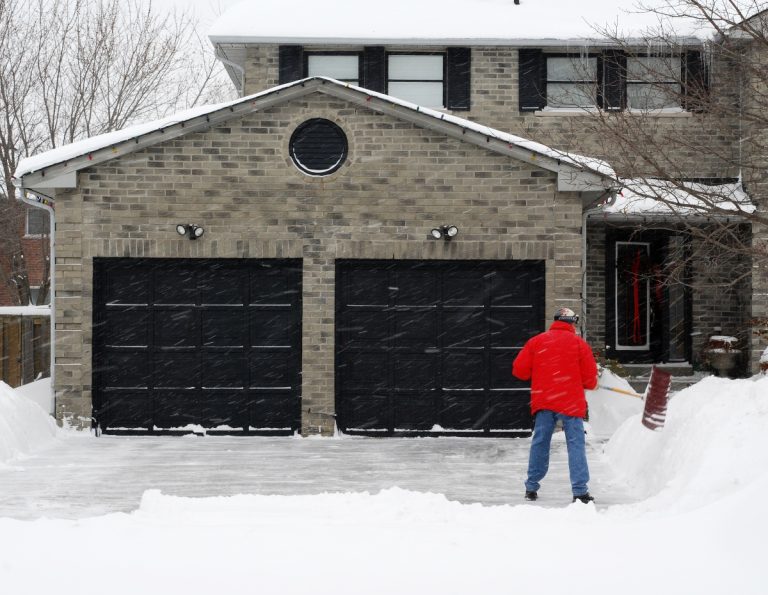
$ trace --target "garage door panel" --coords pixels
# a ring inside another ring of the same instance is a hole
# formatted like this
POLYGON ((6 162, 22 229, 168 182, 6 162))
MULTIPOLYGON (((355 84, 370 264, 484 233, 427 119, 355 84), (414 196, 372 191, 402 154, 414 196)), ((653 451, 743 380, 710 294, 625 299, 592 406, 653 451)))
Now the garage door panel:
POLYGON ((344 273, 344 284, 342 293, 344 306, 387 306, 390 302, 390 283, 387 275, 379 271, 357 270, 351 270, 344 273))
POLYGON ((409 391, 404 393, 400 392, 396 393, 393 400, 394 419, 393 423, 396 430, 429 430, 435 425, 437 417, 434 401, 435 397, 433 393, 413 392, 409 391))
POLYGON ((208 352, 204 351, 202 355, 201 372, 201 387, 206 388, 244 388, 247 383, 247 376, 246 355, 241 351, 222 351, 208 352))
POLYGON ((523 429, 527 429, 532 427, 532 421, 530 413, 530 400, 528 391, 516 391, 508 393, 492 393, 492 399, 489 411, 488 423, 490 430, 523 429))
POLYGON ((382 342, 390 336, 391 332, 391 324, 388 316, 383 316, 381 310, 364 310, 356 308, 348 310, 344 318, 339 325, 337 330, 342 336, 342 344, 347 345, 364 344, 368 342, 382 342))
POLYGON ((491 310, 491 347, 522 347, 527 339, 537 333, 540 323, 536 318, 533 308, 525 308, 503 309, 495 308, 491 310))
POLYGON ((296 312, 287 309, 277 310, 252 309, 249 315, 250 327, 250 346, 290 346, 295 340, 293 335, 298 329, 298 321, 296 317, 296 312))
POLYGON ((246 394, 242 391, 233 392, 220 390, 213 391, 203 389, 200 393, 200 424, 207 428, 215 428, 223 426, 234 428, 244 428, 249 426, 249 414, 248 410, 249 400, 246 394))
POLYGON ((149 304, 151 297, 150 280, 142 269, 123 269, 111 268, 105 271, 104 296, 104 304, 149 304))
POLYGON ((154 425, 161 429, 183 428, 189 424, 201 425, 199 390, 154 390, 154 425))
POLYGON ((276 305, 295 306, 300 302, 301 296, 300 290, 301 272, 298 266, 277 268, 271 265, 259 264, 249 274, 249 292, 250 296, 249 303, 255 305, 276 305))
POLYGON ((393 385, 395 389, 429 390, 438 388, 437 383, 438 378, 439 358, 438 354, 410 353, 395 353, 392 358, 394 371, 393 376, 393 385))
POLYGON ((199 345, 200 337, 199 318, 194 308, 175 308, 155 309, 153 318, 154 336, 154 345, 161 347, 195 347, 199 345))
POLYGON ((537 278, 543 283, 543 279, 535 272, 522 269, 514 269, 507 271, 497 271, 490 277, 491 291, 491 306, 517 306, 531 304, 533 296, 539 293, 535 285, 537 278))
POLYGON ((448 430, 482 430, 486 415, 486 396, 482 393, 476 394, 456 393, 446 392, 443 398, 443 407, 441 411, 441 426, 448 430))
POLYGON ((346 428, 364 430, 368 429, 383 430, 391 427, 391 406, 387 395, 380 395, 355 392, 348 393, 342 393, 341 405, 346 428))
POLYGON ((244 346, 247 342, 247 316, 244 308, 226 308, 213 310, 202 310, 201 315, 202 341, 203 346, 221 347, 244 346))
POLYGON ((200 274, 200 300, 202 305, 245 305, 247 301, 247 287, 241 271, 237 269, 228 269, 214 266, 210 269, 200 274))
POLYGON ((360 352, 346 351, 342 357, 342 361, 337 368, 337 381, 343 389, 365 389, 374 390, 378 388, 385 388, 389 385, 388 372, 388 365, 382 365, 386 360, 381 351, 369 352, 360 352))
POLYGON ((150 364, 148 354, 144 351, 129 350, 117 351, 112 350, 103 352, 100 364, 96 371, 105 388, 123 388, 148 387, 150 380, 150 364))
POLYGON ((491 355, 490 388, 495 389, 524 389, 528 387, 528 384, 514 378, 511 374, 512 365, 520 350, 494 350, 491 355))
POLYGON ((104 345, 112 347, 148 346, 150 339, 149 331, 150 327, 150 318, 146 308, 128 307, 117 307, 109 306, 106 311, 104 323, 94 328, 94 333, 100 333, 104 345))
POLYGON ((396 273, 395 280, 392 288, 394 291, 394 305, 403 307, 418 306, 424 307, 437 305, 440 301, 439 292, 439 277, 436 272, 424 271, 404 271, 396 273))
POLYGON ((398 310, 393 312, 394 326, 394 340, 395 346, 406 345, 417 345, 425 347, 432 347, 437 344, 438 326, 438 312, 434 309, 404 311, 398 310))
POLYGON ((299 400, 295 396, 283 394, 267 392, 253 396, 249 401, 248 410, 250 427, 258 429, 284 429, 291 428, 294 420, 299 412, 299 400))
POLYGON ((301 265, 299 260, 191 259, 98 259, 94 260, 94 413, 105 432, 118 416, 108 412, 116 410, 127 425, 140 423, 141 427, 176 428, 192 423, 209 426, 267 427, 280 417, 278 426, 296 429, 300 426, 301 304, 301 265), (146 386, 150 397, 141 403, 116 396, 115 387, 146 386), (278 396, 270 407, 254 405, 254 399, 263 400, 262 389, 278 396), (254 417, 260 411, 269 416, 269 422, 254 417))
POLYGON ((250 378, 250 387, 255 388, 271 388, 278 387, 293 388, 296 382, 294 372, 296 364, 294 354, 289 350, 263 350, 258 352, 251 352, 248 361, 248 367, 250 378))
POLYGON ((152 422, 151 392, 147 391, 138 392, 114 391, 110 395, 109 404, 101 411, 101 425, 105 427, 127 428, 150 427, 152 422))
POLYGON ((447 389, 484 389, 487 377, 486 366, 486 354, 482 352, 462 352, 445 353, 443 365, 443 386, 447 389))
POLYGON ((154 386, 168 388, 200 387, 200 373, 201 363, 199 354, 195 352, 158 351, 152 354, 154 370, 154 386))
POLYGON ((487 273, 483 270, 474 270, 470 268, 465 268, 451 267, 446 271, 443 282, 444 292, 444 304, 447 306, 476 306, 480 307, 484 305, 486 300, 486 279, 487 273))
POLYGON ((160 265, 154 276, 154 303, 166 305, 193 305, 197 303, 199 296, 196 268, 179 265, 160 265))
POLYGON ((442 327, 443 335, 443 343, 446 348, 455 347, 481 347, 485 345, 487 333, 486 313, 483 309, 468 308, 444 310, 442 327))

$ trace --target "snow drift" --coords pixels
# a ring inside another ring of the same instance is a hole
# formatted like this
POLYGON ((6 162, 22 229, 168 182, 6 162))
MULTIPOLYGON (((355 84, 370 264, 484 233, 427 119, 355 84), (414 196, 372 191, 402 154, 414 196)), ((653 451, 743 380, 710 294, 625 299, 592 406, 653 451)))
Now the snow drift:
POLYGON ((57 427, 52 418, 35 402, 0 380, 0 463, 5 463, 21 455, 29 454, 53 441, 57 433, 57 427))
POLYGON ((670 401, 665 426, 661 431, 653 432, 642 426, 638 417, 629 418, 616 432, 607 444, 606 453, 614 470, 644 498, 654 498, 653 507, 682 510, 703 505, 733 492, 750 483, 768 479, 768 435, 765 431, 768 420, 768 376, 744 380, 732 380, 711 376, 673 396, 670 401))

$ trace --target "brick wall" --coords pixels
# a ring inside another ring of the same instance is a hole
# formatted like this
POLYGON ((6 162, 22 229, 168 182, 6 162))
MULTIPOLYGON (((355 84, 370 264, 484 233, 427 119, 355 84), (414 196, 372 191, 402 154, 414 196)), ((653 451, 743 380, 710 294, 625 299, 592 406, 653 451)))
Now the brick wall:
MULTIPOLYGON (((733 165, 738 149, 738 119, 724 121, 719 112, 716 117, 686 112, 649 116, 624 113, 615 115, 603 114, 596 118, 582 112, 545 111, 521 114, 518 109, 518 49, 509 47, 472 47, 471 110, 452 112, 456 115, 563 150, 608 160, 621 176, 652 175, 656 173, 653 168, 638 161, 635 143, 639 141, 665 146, 665 153, 682 167, 674 173, 683 177, 725 177, 738 175, 738 168, 733 165)), ((261 92, 278 84, 278 45, 256 45, 248 47, 246 65, 246 94, 261 92)), ((735 90, 726 84, 720 84, 716 75, 728 66, 718 67, 713 75, 715 93, 730 105, 735 105, 735 90)), ((430 52, 441 48, 412 46, 389 47, 393 51, 430 52)), ((349 51, 357 48, 322 46, 324 51, 349 51)))
POLYGON ((328 413, 334 411, 334 290, 336 258, 419 259, 534 259, 546 262, 546 313, 562 302, 580 311, 581 201, 577 194, 557 192, 555 174, 339 100, 315 94, 303 99, 111 161, 80 172, 77 189, 58 196, 57 323, 57 416, 87 423, 91 412, 91 326, 93 258, 113 256, 168 257, 303 258, 303 431, 328 433, 334 428, 328 413), (312 178, 300 173, 287 156, 290 134, 300 123, 315 116, 335 121, 349 137, 349 162, 326 178, 312 178), (461 235, 451 243, 427 239, 432 226, 448 223, 459 226, 461 235), (207 233, 194 243, 175 234, 176 223, 203 224, 207 233))

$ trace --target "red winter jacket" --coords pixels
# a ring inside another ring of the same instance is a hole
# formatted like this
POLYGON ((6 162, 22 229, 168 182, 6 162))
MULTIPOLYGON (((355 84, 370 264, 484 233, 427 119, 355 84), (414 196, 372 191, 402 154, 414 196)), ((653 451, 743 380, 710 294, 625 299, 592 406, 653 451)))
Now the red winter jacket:
POLYGON ((582 338, 576 335, 574 326, 566 322, 554 321, 548 331, 535 336, 527 342, 514 361, 511 373, 520 380, 531 380, 531 412, 534 416, 538 410, 549 410, 571 416, 583 418, 586 414, 586 401, 584 389, 594 389, 597 385, 597 366, 589 346, 582 338))

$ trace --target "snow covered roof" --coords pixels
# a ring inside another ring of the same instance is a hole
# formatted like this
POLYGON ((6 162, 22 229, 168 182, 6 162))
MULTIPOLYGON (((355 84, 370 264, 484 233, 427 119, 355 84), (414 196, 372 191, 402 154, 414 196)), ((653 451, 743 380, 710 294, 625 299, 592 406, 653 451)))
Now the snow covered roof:
POLYGON ((708 216, 723 216, 748 214, 755 211, 755 206, 743 188, 741 181, 724 184, 708 184, 693 182, 678 184, 665 180, 652 178, 620 180, 622 188, 613 201, 602 206, 601 213, 609 217, 628 218, 641 216, 658 218, 708 216))
MULTIPOLYGON (((365 5, 356 0, 335 0, 331 3, 319 3, 315 0, 245 0, 225 11, 212 26, 208 34, 213 43, 325 43, 348 44, 379 43, 445 43, 511 45, 541 44, 545 40, 556 40, 559 46, 566 40, 578 41, 581 46, 585 39, 601 39, 600 31, 606 28, 624 37, 647 37, 659 24, 658 16, 639 9, 637 0, 519 0, 438 0, 391 0, 382 5, 365 5)), ((675 33, 682 38, 709 33, 700 29, 696 22, 675 19, 675 33)))
POLYGON ((192 132, 204 129, 231 118, 236 117, 314 92, 321 92, 361 103, 374 110, 389 113, 396 117, 421 124, 471 142, 476 137, 482 139, 483 147, 505 153, 553 171, 559 171, 562 166, 607 180, 615 178, 614 170, 605 162, 581 155, 559 151, 545 145, 442 112, 422 107, 412 103, 324 77, 310 77, 229 102, 204 106, 181 112, 161 119, 86 139, 21 160, 13 176, 18 179, 31 174, 46 175, 46 169, 55 168, 47 174, 56 177, 192 132), (476 135, 465 134, 471 131, 476 135))

